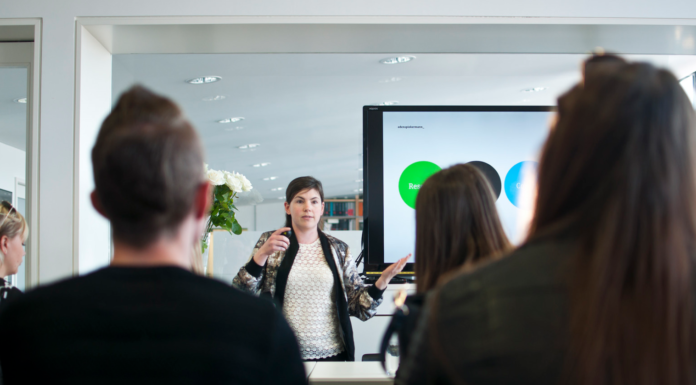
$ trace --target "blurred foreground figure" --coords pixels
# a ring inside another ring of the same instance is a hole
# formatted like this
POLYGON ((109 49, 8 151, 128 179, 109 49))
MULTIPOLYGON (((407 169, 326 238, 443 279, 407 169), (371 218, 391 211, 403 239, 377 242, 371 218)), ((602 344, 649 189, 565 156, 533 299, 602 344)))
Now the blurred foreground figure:
POLYGON ((558 99, 558 118, 542 151, 538 172, 538 191, 535 214, 527 242, 509 256, 473 272, 453 278, 430 298, 427 309, 414 338, 409 361, 402 364, 400 383, 419 384, 593 384, 693 384, 696 343, 694 329, 694 260, 696 256, 695 113, 676 78, 670 72, 642 63, 627 63, 615 57, 608 60, 594 60, 584 71, 584 81, 558 99))
POLYGON ((0 358, 6 384, 218 384, 298 384, 306 382, 297 344, 288 324, 270 302, 243 293, 221 282, 191 273, 191 251, 202 233, 209 207, 210 185, 204 179, 203 153, 198 136, 174 103, 141 87, 135 87, 125 93, 101 127, 92 155, 96 190, 91 194, 94 207, 110 221, 113 234, 114 252, 111 266, 86 275, 39 288, 10 303, 0 315, 0 339, 3 343, 0 358))

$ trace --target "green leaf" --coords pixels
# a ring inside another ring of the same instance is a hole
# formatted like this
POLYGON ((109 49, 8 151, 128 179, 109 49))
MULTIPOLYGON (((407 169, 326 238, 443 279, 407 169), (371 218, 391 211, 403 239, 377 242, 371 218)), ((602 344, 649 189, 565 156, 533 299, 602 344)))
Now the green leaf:
POLYGON ((236 221, 234 221, 234 222, 232 225, 232 232, 237 235, 240 235, 242 232, 242 228, 240 224, 236 221))

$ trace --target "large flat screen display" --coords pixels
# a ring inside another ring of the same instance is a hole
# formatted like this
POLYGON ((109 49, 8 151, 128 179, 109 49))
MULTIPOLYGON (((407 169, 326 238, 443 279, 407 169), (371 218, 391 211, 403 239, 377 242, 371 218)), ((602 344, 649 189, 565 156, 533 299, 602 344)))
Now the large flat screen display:
MULTIPOLYGON (((378 271, 402 257, 415 252, 415 200, 420 187, 427 177, 442 169, 458 163, 472 163, 486 175, 497 197, 496 205, 504 228, 511 240, 517 239, 519 216, 523 214, 519 206, 525 172, 535 168, 539 151, 548 133, 552 107, 432 106, 367 106, 363 108, 364 122, 364 183, 365 215, 367 219, 366 256, 366 271, 378 271)), ((413 255, 411 262, 420 256, 413 255)))

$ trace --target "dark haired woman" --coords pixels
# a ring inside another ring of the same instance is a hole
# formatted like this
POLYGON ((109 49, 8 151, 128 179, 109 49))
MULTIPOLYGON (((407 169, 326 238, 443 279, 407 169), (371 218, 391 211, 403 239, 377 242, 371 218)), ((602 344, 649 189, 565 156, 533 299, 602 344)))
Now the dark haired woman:
POLYGON ((408 362, 402 368, 403 378, 410 384, 641 384, 693 384, 696 353, 694 262, 696 255, 696 122, 693 108, 674 75, 645 63, 612 63, 605 65, 597 63, 585 71, 584 81, 559 99, 557 120, 543 149, 538 170, 538 190, 534 216, 526 243, 506 258, 448 282, 434 294, 413 341, 408 362))
POLYGON ((324 209, 324 197, 321 182, 311 177, 302 177, 294 180, 288 185, 285 204, 286 226, 276 231, 263 233, 253 251, 250 261, 241 269, 233 281, 234 286, 249 292, 267 294, 276 300, 298 339, 303 359, 308 360, 339 361, 354 361, 354 343, 349 316, 354 316, 364 321, 372 317, 382 300, 382 294, 390 280, 403 269, 410 255, 389 266, 374 285, 366 285, 359 276, 347 244, 323 232, 318 228, 324 209))
POLYGON ((449 276, 463 269, 470 270, 496 258, 510 251, 512 247, 502 227, 495 204, 492 188, 483 173, 471 164, 458 164, 435 173, 426 180, 419 191, 416 202, 416 237, 415 254, 416 294, 406 297, 405 308, 397 311, 383 340, 383 349, 394 331, 398 333, 402 362, 408 351, 411 335, 416 326, 426 294, 449 276))

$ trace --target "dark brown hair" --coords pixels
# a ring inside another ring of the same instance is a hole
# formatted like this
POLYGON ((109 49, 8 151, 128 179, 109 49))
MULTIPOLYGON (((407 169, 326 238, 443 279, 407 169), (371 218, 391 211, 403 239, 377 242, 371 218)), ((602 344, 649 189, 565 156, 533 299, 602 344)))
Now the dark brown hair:
POLYGON ((642 63, 621 64, 613 63, 608 66, 597 64, 585 73, 585 80, 559 99, 558 119, 543 149, 538 172, 538 195, 529 238, 567 233, 577 237, 579 247, 573 256, 570 280, 570 340, 566 383, 601 385, 606 384, 688 384, 693 380, 695 345, 692 271, 696 248, 695 126, 694 111, 675 77, 667 71, 642 63))
POLYGON ((100 204, 111 223, 114 239, 136 247, 144 247, 163 235, 171 235, 191 211, 197 188, 204 182, 203 151, 197 134, 175 103, 140 86, 136 86, 122 94, 113 110, 102 124, 92 155, 96 194, 100 204))
POLYGON ((483 173, 470 164, 458 164, 438 172, 428 178, 419 190, 416 201, 416 216, 415 273, 417 278, 416 287, 418 293, 423 293, 434 288, 444 276, 457 270, 466 264, 479 263, 489 258, 498 256, 511 249, 511 245, 503 229, 497 212, 493 190, 483 173))
MULTIPOLYGON (((288 186, 286 190, 286 201, 289 205, 291 203, 293 198, 302 191, 314 189, 319 193, 322 202, 324 202, 324 196, 323 187, 320 181, 313 177, 309 176, 305 176, 303 177, 299 177, 291 181, 288 186)), ((286 214, 285 227, 289 227, 292 228, 292 219, 290 215, 286 214)))

